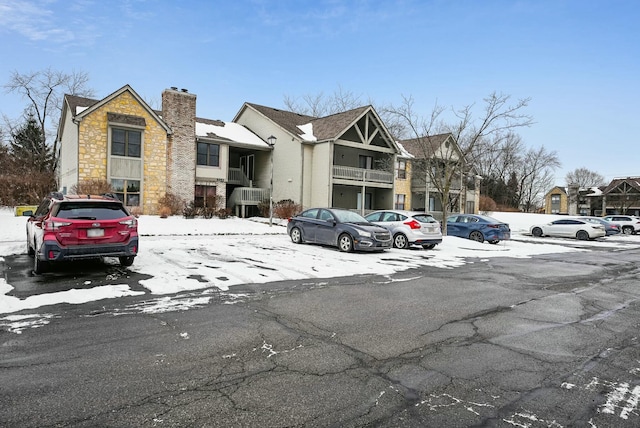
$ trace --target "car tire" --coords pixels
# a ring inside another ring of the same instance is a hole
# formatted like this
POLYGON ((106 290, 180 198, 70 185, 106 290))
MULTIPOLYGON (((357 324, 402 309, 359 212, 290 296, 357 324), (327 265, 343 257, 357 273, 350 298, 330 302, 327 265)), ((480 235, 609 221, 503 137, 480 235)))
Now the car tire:
POLYGON ((401 249, 405 249, 409 247, 409 242, 406 236, 402 233, 398 233, 394 236, 393 245, 395 247, 401 249))
POLYGON ((120 256, 119 259, 120 264, 125 267, 128 267, 132 265, 134 261, 135 257, 136 256, 120 256))
POLYGON ((33 270, 34 274, 39 275, 45 272, 48 266, 48 262, 43 261, 39 258, 37 254, 34 254, 34 259, 33 270))
POLYGON ((622 230, 623 234, 627 235, 631 235, 635 233, 633 226, 623 226, 622 230))
POLYGON ((469 236, 469 239, 476 241, 481 243, 484 242, 484 237, 482 233, 478 231, 472 231, 469 236))
POLYGON ((539 227, 534 227, 531 232, 534 237, 541 237, 543 234, 542 229, 539 227))
POLYGON ((424 244, 426 245, 422 245, 423 249, 428 250, 435 248, 436 244, 424 244))
POLYGON ((584 231, 585 230, 581 230, 576 233, 576 238, 579 240, 589 240, 590 238, 588 232, 584 231))
POLYGON ((338 247, 340 251, 345 252, 352 252, 353 250, 353 241, 352 237, 348 234, 346 233, 342 233, 338 238, 338 247))
POLYGON ((290 233, 290 237, 293 243, 297 244, 301 244, 303 243, 302 234, 301 230, 297 227, 293 227, 290 233))

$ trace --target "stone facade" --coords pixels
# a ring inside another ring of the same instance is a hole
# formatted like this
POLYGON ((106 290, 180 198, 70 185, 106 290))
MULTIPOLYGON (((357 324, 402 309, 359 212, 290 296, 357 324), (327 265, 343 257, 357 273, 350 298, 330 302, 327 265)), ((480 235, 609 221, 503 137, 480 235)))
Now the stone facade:
POLYGON ((168 154, 167 185, 169 191, 187 201, 194 201, 196 153, 195 119, 196 115, 196 95, 188 93, 185 89, 178 91, 176 87, 163 91, 162 100, 163 120, 172 128, 172 133, 168 139, 167 149, 168 154))
POLYGON ((155 214, 158 210, 158 201, 167 191, 166 182, 167 159, 166 148, 167 134, 165 130, 139 101, 129 91, 125 91, 90 113, 78 124, 78 182, 91 179, 99 179, 108 181, 112 178, 109 173, 109 126, 108 115, 125 115, 144 119, 144 125, 142 143, 143 154, 141 158, 142 163, 141 192, 141 208, 144 214, 155 214))
MULTIPOLYGON (((398 158, 399 161, 404 161, 406 166, 405 169, 405 177, 403 178, 398 177, 398 171, 396 171, 395 180, 395 195, 405 195, 405 199, 404 204, 406 210, 410 210, 412 206, 411 201, 412 194, 411 189, 411 163, 409 159, 403 158, 398 158)), ((395 206, 395 200, 394 203, 395 206)))

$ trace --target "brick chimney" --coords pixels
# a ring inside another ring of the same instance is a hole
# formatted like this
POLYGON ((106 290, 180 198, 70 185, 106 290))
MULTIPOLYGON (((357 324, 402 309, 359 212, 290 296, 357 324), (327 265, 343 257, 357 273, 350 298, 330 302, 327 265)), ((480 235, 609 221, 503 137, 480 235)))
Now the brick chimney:
POLYGON ((196 95, 190 93, 185 89, 180 90, 176 87, 172 87, 163 91, 162 96, 162 112, 163 120, 172 128, 172 133, 168 138, 167 159, 168 168, 167 181, 168 191, 182 198, 188 203, 194 200, 196 157, 195 128, 196 106, 196 95))

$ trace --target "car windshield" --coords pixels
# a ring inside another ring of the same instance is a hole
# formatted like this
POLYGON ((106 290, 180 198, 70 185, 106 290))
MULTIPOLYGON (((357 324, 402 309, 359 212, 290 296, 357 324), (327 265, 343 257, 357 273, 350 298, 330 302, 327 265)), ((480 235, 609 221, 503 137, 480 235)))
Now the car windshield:
POLYGON ((333 211, 333 213, 336 217, 339 222, 346 223, 368 223, 368 221, 363 217, 355 212, 343 210, 333 211))
POLYGON ((98 202, 94 203, 90 202, 69 202, 60 204, 57 213, 53 213, 54 217, 66 219, 104 220, 109 220, 123 218, 129 215, 125 210, 122 205, 118 203, 102 202, 98 202))

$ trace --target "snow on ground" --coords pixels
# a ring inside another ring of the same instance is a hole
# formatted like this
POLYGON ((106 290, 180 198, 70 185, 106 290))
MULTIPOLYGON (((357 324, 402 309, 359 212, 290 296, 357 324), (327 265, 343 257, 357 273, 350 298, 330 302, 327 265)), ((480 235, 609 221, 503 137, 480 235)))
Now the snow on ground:
MULTIPOLYGON (((493 217, 510 224, 513 239, 494 245, 453 237, 444 237, 443 243, 432 250, 413 249, 407 250, 390 249, 381 253, 342 253, 334 248, 315 245, 294 245, 287 235, 284 221, 275 222, 271 228, 263 219, 185 219, 178 216, 162 219, 156 216, 140 216, 139 221, 140 247, 139 254, 130 270, 152 277, 140 282, 151 294, 159 296, 155 304, 171 305, 170 294, 200 291, 202 297, 195 300, 210 299, 212 286, 231 295, 230 286, 246 283, 262 283, 285 280, 318 279, 359 274, 388 275, 411 268, 423 266, 451 269, 475 261, 481 262, 492 257, 506 257, 525 258, 540 254, 576 251, 588 251, 589 247, 599 248, 640 247, 640 236, 620 236, 588 242, 565 239, 535 238, 527 235, 530 225, 552 221, 556 216, 514 213, 492 213, 493 217)), ((64 302, 73 304, 145 293, 131 290, 125 283, 91 288, 88 280, 85 288, 55 293, 45 293, 21 299, 8 295, 13 287, 0 277, 0 313, 11 313, 64 302)), ((25 217, 13 217, 13 210, 0 208, 0 262, 6 256, 25 253, 25 217)), ((117 259, 108 261, 117 265, 117 259)))

